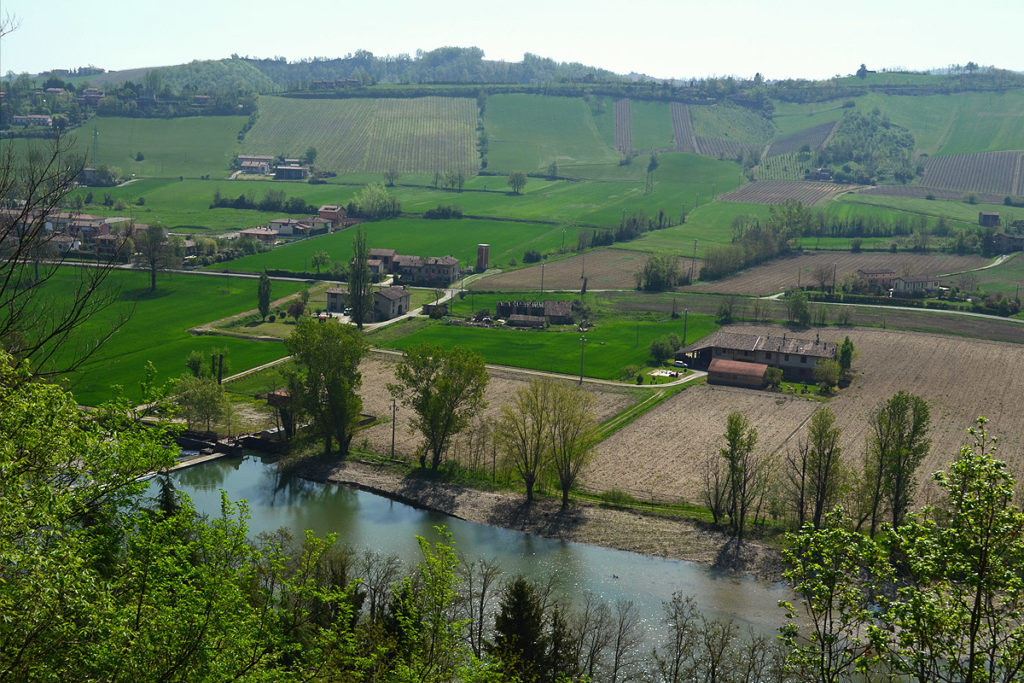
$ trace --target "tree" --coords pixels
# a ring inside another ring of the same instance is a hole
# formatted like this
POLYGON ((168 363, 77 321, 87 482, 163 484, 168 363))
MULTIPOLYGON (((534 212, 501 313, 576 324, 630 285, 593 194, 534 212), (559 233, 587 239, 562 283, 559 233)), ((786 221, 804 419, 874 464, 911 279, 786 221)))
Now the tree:
POLYGON ((305 304, 301 299, 290 302, 287 311, 288 316, 293 317, 297 323, 299 319, 305 311, 305 304))
POLYGON ((156 276, 158 271, 172 267, 180 262, 180 254, 175 243, 167 238, 165 228, 160 222, 149 224, 145 230, 136 232, 135 245, 140 255, 140 259, 149 270, 151 279, 150 291, 156 291, 156 276))
POLYGON ((557 161, 553 160, 549 166, 547 171, 547 175, 549 180, 556 180, 558 177, 558 168, 557 161))
POLYGON ((321 272, 321 268, 324 268, 330 265, 330 256, 326 250, 318 250, 312 255, 311 264, 315 269, 318 276, 321 272))
POLYGON ((853 343, 847 335, 839 348, 838 361, 841 369, 844 374, 850 371, 854 357, 856 352, 853 343))
POLYGON ((774 390, 778 390, 783 380, 783 372, 781 368, 773 367, 767 367, 765 374, 765 379, 768 386, 774 390))
POLYGON ((835 426, 835 415, 829 408, 820 408, 812 416, 808 425, 807 486, 808 498, 812 508, 811 522, 815 528, 820 527, 825 513, 838 498, 844 474, 842 469, 840 444, 841 428, 835 426))
POLYGON ((220 420, 229 413, 231 406, 223 387, 214 377, 202 377, 186 374, 177 380, 174 391, 174 398, 181 410, 182 415, 186 418, 187 425, 190 430, 196 425, 204 423, 206 431, 210 431, 212 423, 220 420))
POLYGON ((728 416, 724 437, 726 444, 719 452, 727 464, 726 477, 726 487, 727 497, 725 507, 730 520, 730 527, 738 542, 742 542, 747 513, 756 496, 756 486, 759 479, 761 466, 753 454, 757 439, 757 431, 739 411, 733 411, 728 416))
POLYGON ((534 496, 534 486, 542 470, 547 452, 548 410, 551 402, 549 394, 554 390, 554 381, 531 380, 527 386, 519 388, 511 401, 502 406, 502 417, 497 426, 496 439, 505 455, 524 482, 527 503, 532 503, 534 496))
POLYGON ((264 323, 270 312, 271 296, 271 280, 265 271, 260 274, 258 282, 257 294, 258 306, 258 310, 264 323))
POLYGON ((884 505, 888 504, 894 529, 898 529, 905 519, 915 488, 915 472, 930 450, 930 440, 926 435, 931 422, 928 405, 921 397, 901 391, 873 411, 869 419, 870 431, 868 436, 864 478, 865 494, 862 498, 867 505, 865 516, 870 518, 869 535, 874 538, 884 505))
POLYGON ((482 356, 457 346, 448 348, 423 344, 407 351, 395 371, 397 383, 387 384, 390 393, 417 414, 411 425, 423 434, 426 444, 420 455, 420 465, 425 468, 427 452, 431 454, 431 469, 437 469, 452 437, 466 428, 472 417, 485 407, 484 393, 488 378, 482 356))
POLYGON ((550 453, 550 465, 558 481, 562 494, 562 509, 568 508, 569 494, 581 471, 591 459, 594 445, 599 441, 596 433, 597 421, 594 415, 594 399, 592 395, 576 386, 565 382, 556 382, 550 395, 552 403, 548 419, 548 438, 550 453))
POLYGON ((789 293, 786 299, 786 303, 788 318, 791 323, 795 323, 799 325, 806 326, 810 324, 810 312, 807 294, 801 290, 796 290, 789 293))
POLYGON ((384 173, 384 177, 387 187, 394 187, 395 183, 399 177, 400 174, 395 169, 389 169, 384 173))
POLYGON ((349 269, 348 288, 348 305, 351 309, 351 320, 361 330, 364 323, 371 319, 373 311, 372 277, 368 266, 369 254, 365 234, 359 228, 353 241, 353 258, 349 269))
POLYGON ((337 441, 339 453, 343 456, 348 454, 352 435, 358 422, 362 404, 358 391, 361 384, 360 361, 365 352, 365 342, 353 326, 340 324, 334 318, 321 322, 308 317, 299 320, 295 329, 284 342, 298 367, 297 384, 303 391, 290 397, 311 418, 314 431, 324 438, 324 454, 331 453, 332 438, 337 441))
POLYGON ((825 394, 832 391, 837 385, 841 377, 841 370, 839 362, 835 360, 827 358, 820 358, 815 366, 814 373, 814 379, 825 394))
POLYGON ((400 203, 394 198, 390 196, 382 183, 370 183, 353 196, 352 205, 355 214, 370 219, 378 219, 391 218, 399 215, 401 211, 400 203))
POLYGON ((317 150, 314 146, 309 146, 306 151, 303 158, 305 162, 309 165, 314 165, 316 161, 318 154, 317 150))
POLYGON ((649 347, 650 356, 656 360, 659 364, 662 363, 673 355, 673 350, 667 337, 659 337, 652 340, 649 347))
POLYGON ((508 177, 507 184, 512 188, 514 193, 518 195, 521 193, 527 182, 527 178, 526 174, 520 171, 512 171, 508 177))
POLYGON ((498 613, 495 618, 494 641, 490 649, 500 663, 500 669, 506 676, 514 677, 525 683, 540 681, 545 669, 545 652, 547 648, 547 639, 544 632, 544 617, 543 598, 540 590, 520 575, 508 583, 503 590, 498 613))

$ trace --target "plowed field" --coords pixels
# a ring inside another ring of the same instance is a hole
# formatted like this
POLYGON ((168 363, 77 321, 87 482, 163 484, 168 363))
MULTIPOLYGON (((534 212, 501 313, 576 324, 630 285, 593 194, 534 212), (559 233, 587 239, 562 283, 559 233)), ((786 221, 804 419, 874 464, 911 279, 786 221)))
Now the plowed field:
MULTIPOLYGON (((586 274, 588 290, 609 289, 634 289, 636 285, 635 273, 643 267, 650 255, 646 253, 615 249, 601 249, 544 264, 544 289, 549 290, 579 290, 582 284, 582 276, 586 274)), ((541 281, 541 265, 530 267, 486 277, 472 283, 469 288, 479 290, 510 291, 539 290, 541 281)), ((680 257, 680 272, 689 273, 691 259, 680 257)), ((699 260, 694 270, 698 273, 700 266, 699 260)))
MULTIPOLYGON (((932 418, 932 450, 917 474, 921 485, 917 502, 924 503, 936 496, 929 475, 954 459, 967 437, 966 430, 979 415, 989 418, 989 432, 1000 437, 999 453, 1020 481, 1024 467, 1024 374, 1006 371, 1024 364, 1024 346, 929 334, 858 328, 847 330, 827 328, 821 332, 827 340, 840 340, 848 333, 859 352, 854 383, 827 404, 762 391, 707 386, 688 389, 643 416, 599 445, 597 458, 584 475, 585 487, 596 492, 618 487, 640 498, 700 500, 700 459, 720 447, 727 414, 740 409, 759 430, 758 450, 782 453, 805 432, 804 422, 817 407, 827 405, 837 416, 842 435, 843 458, 851 467, 860 470, 870 411, 902 389, 919 395, 928 401, 932 418)), ((783 327, 735 326, 740 332, 782 334, 783 327)))
POLYGON ((837 283, 841 283, 847 275, 859 269, 877 270, 890 269, 898 275, 939 275, 977 268, 986 264, 989 260, 977 255, 956 256, 952 255, 870 253, 855 254, 847 252, 806 252, 797 256, 777 260, 748 269, 723 280, 696 284, 685 289, 691 291, 757 295, 761 296, 795 288, 799 285, 817 284, 814 274, 820 267, 829 271, 828 285, 832 283, 831 270, 835 264, 837 283))

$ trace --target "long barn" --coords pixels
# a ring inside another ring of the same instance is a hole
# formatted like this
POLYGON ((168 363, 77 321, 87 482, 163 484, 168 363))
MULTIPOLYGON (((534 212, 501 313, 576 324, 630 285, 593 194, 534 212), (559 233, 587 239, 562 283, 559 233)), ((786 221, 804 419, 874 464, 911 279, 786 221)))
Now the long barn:
POLYGON ((813 380, 815 366, 820 359, 835 359, 838 352, 837 343, 822 341, 818 335, 813 339, 796 338, 784 333, 780 335, 758 335, 719 330, 675 353, 676 359, 686 361, 691 367, 710 368, 712 361, 718 359, 762 364, 782 369, 785 379, 804 381, 813 380))

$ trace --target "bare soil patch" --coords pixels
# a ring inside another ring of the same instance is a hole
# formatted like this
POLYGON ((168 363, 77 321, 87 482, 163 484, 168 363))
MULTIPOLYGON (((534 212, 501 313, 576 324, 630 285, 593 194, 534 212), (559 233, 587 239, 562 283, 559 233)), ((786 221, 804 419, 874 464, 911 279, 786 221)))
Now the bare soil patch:
MULTIPOLYGON (((544 286, 545 290, 580 290, 585 275, 588 290, 615 289, 634 289, 636 285, 636 273, 645 265, 650 253, 609 248, 596 250, 543 264, 544 286)), ((486 277, 472 283, 469 288, 477 290, 510 291, 522 291, 541 290, 541 264, 530 267, 486 277)), ((680 257, 680 272, 690 273, 690 258, 680 257)), ((693 271, 699 271, 700 265, 699 259, 693 271)))
MULTIPOLYGON (((820 331, 826 339, 840 341, 847 333, 859 351, 854 382, 826 404, 763 391, 703 386, 682 392, 600 444, 597 457, 584 476, 584 486, 599 491, 617 487, 644 499, 700 501, 699 463, 704 455, 719 448, 727 414, 734 409, 742 411, 759 430, 759 449, 783 453, 805 431, 804 422, 813 411, 825 404, 834 412, 843 431, 841 442, 845 461, 860 471, 870 412, 901 389, 919 395, 930 403, 932 451, 919 470, 919 504, 933 500, 936 493, 929 474, 946 467, 967 441, 967 430, 979 415, 989 418, 989 431, 1000 438, 999 456, 1006 461, 1019 481, 1024 473, 1024 376, 1007 370, 1024 364, 1024 346, 935 334, 859 328, 844 330, 826 328, 820 331)), ((740 332, 782 334, 784 327, 744 325, 734 326, 740 332)))
POLYGON ((723 280, 699 283, 682 289, 686 291, 757 295, 766 295, 803 286, 820 284, 814 274, 821 268, 827 275, 827 286, 832 284, 832 270, 835 266, 837 283, 841 283, 845 277, 861 269, 890 269, 900 276, 937 275, 952 273, 978 268, 987 264, 989 260, 978 255, 902 254, 867 252, 856 254, 848 252, 819 252, 815 251, 775 260, 769 263, 753 267, 723 280))

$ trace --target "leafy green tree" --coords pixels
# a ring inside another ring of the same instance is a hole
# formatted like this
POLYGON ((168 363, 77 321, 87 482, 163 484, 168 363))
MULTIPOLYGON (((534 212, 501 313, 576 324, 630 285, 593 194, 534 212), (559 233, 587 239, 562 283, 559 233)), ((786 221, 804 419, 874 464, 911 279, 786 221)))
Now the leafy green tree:
POLYGON ((160 222, 149 224, 146 229, 135 233, 135 246, 139 253, 139 258, 149 271, 151 280, 150 291, 156 291, 156 276, 158 271, 173 267, 180 264, 181 253, 176 242, 168 239, 164 226, 160 222))
POLYGON ((210 431, 212 423, 220 420, 230 412, 231 406, 223 387, 213 377, 200 377, 187 374, 177 380, 174 390, 174 398, 186 420, 189 429, 196 425, 205 423, 205 431, 210 431))
POLYGON ((324 268, 330 265, 330 257, 326 250, 319 250, 314 253, 311 259, 311 264, 316 271, 317 275, 321 273, 321 268, 324 268))
POLYGON ((555 476, 562 494, 562 509, 569 506, 569 494, 581 471, 589 462, 598 439, 596 433, 597 421, 594 415, 594 399, 591 394, 572 384, 563 381, 555 383, 550 394, 551 403, 547 423, 549 458, 549 465, 555 476))
POLYGON ((847 373, 851 368, 855 353, 855 348, 853 343, 847 335, 839 348, 838 359, 840 367, 843 373, 847 373))
POLYGON ((921 398, 907 392, 901 391, 873 411, 869 419, 870 431, 867 441, 862 499, 867 506, 857 528, 870 519, 869 534, 874 537, 886 505, 891 512, 893 528, 899 528, 903 523, 915 489, 915 472, 927 454, 931 445, 926 433, 931 423, 928 404, 921 398))
POLYGON ((394 187, 395 183, 399 177, 400 174, 395 169, 389 169, 384 173, 384 177, 385 181, 387 187, 394 187))
POLYGON ((556 180, 558 177, 558 168, 557 161, 553 160, 548 167, 547 171, 547 175, 549 180, 556 180))
POLYGON ((382 183, 371 183, 358 192, 353 199, 353 207, 357 215, 371 219, 378 219, 391 218, 399 215, 401 211, 400 203, 395 198, 390 196, 382 183))
POLYGON ((305 311, 305 304, 300 298, 299 300, 295 300, 290 303, 287 310, 287 314, 294 319, 296 324, 305 311))
POLYGON ((786 302, 787 311, 789 322, 803 326, 809 326, 811 317, 807 294, 801 290, 794 290, 787 295, 786 302))
POLYGON ((662 336, 652 340, 649 347, 649 353, 659 364, 662 363, 673 355, 673 350, 670 342, 667 337, 662 336))
POLYGON ((353 240, 353 257, 348 274, 348 305, 351 309, 351 320, 361 330, 365 322, 370 321, 373 315, 373 299, 371 274, 368 266, 369 252, 364 232, 359 228, 353 240))
POLYGON ((820 408, 811 416, 807 434, 808 453, 806 467, 807 496, 812 508, 811 522, 815 528, 820 527, 825 514, 837 500, 842 486, 845 473, 842 466, 840 440, 841 428, 835 426, 835 414, 829 408, 820 408))
POLYGON ((298 394, 292 394, 291 398, 312 420, 313 428, 324 440, 324 453, 331 453, 332 438, 337 442, 341 456, 348 454, 353 432, 358 422, 362 403, 358 391, 361 384, 360 362, 365 352, 365 343, 355 327, 340 324, 335 318, 320 322, 308 316, 299 320, 294 330, 285 341, 286 347, 298 366, 297 383, 301 390, 298 394))
POLYGON ((724 435, 725 445, 719 452, 726 463, 726 489, 727 495, 725 506, 730 522, 730 528, 738 542, 742 542, 747 515, 757 495, 757 490, 761 477, 762 464, 754 455, 754 449, 758 438, 756 430, 740 411, 732 411, 727 418, 726 431, 724 435))
POLYGON ((460 347, 447 348, 423 344, 408 350, 396 369, 396 383, 387 384, 391 394, 415 412, 413 427, 422 433, 426 441, 425 446, 420 455, 420 466, 426 467, 427 452, 431 457, 431 469, 437 469, 452 437, 466 428, 472 417, 485 407, 484 393, 488 379, 483 358, 474 352, 460 347))
POLYGON ((814 379, 822 390, 826 393, 830 392, 837 386, 841 376, 841 371, 840 364, 836 360, 825 358, 821 358, 816 364, 814 370, 814 379))
POLYGON ((308 164, 311 165, 315 164, 318 154, 317 149, 311 145, 306 151, 303 157, 304 161, 308 164))
POLYGON ((771 389, 776 390, 780 387, 783 380, 783 372, 781 368, 773 367, 767 367, 765 375, 766 383, 771 389))
POLYGON ((543 598, 538 588, 519 575, 507 584, 502 592, 499 611, 495 618, 494 641, 491 647, 491 653, 500 663, 500 669, 507 677, 515 677, 524 683, 540 681, 545 669, 544 655, 547 648, 547 638, 544 632, 544 620, 543 598))
POLYGON ((263 321, 265 321, 270 312, 271 296, 271 281, 266 272, 260 274, 258 282, 257 294, 258 310, 263 321))
POLYGON ((527 177, 525 173, 520 171, 513 171, 508 175, 507 185, 510 186, 515 194, 521 194, 527 182, 527 177))
POLYGON ((544 466, 548 448, 547 442, 550 395, 554 388, 554 382, 534 379, 526 386, 519 388, 512 400, 502 406, 502 416, 497 426, 495 437, 507 460, 523 480, 526 491, 526 500, 528 504, 534 500, 534 488, 544 466))

